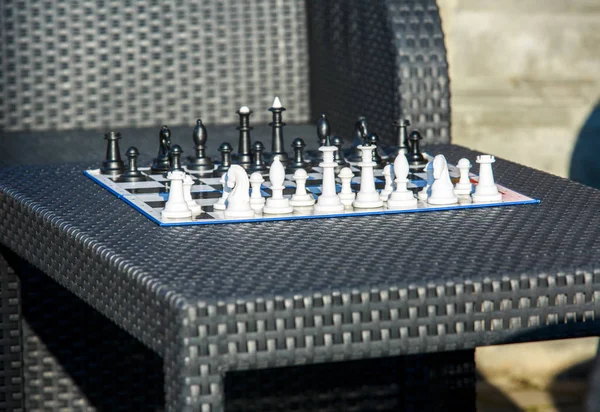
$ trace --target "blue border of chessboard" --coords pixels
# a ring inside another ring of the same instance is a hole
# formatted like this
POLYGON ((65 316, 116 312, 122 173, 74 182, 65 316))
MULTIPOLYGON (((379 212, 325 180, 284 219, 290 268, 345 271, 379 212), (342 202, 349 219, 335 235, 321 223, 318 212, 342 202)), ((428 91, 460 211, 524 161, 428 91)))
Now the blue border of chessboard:
MULTIPOLYGON (((461 209, 470 209, 507 206, 530 204, 539 204, 541 200, 528 198, 528 200, 485 203, 474 203, 454 205, 438 206, 433 206, 405 209, 387 209, 379 210, 347 211, 340 213, 301 215, 262 216, 253 218, 219 219, 204 219, 195 221, 171 222, 162 222, 151 215, 141 208, 127 196, 119 193, 99 180, 92 174, 87 171, 82 172, 89 178, 132 207, 155 223, 163 227, 216 224, 246 223, 291 220, 333 218, 356 216, 380 215, 443 211, 461 209)), ((507 188, 506 189, 516 194, 526 197, 526 196, 507 188)))

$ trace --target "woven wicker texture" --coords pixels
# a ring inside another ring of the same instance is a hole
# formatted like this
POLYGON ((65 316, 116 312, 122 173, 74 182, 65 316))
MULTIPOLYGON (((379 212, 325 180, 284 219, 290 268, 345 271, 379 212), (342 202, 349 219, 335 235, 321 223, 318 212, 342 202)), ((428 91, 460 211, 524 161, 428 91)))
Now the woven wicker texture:
POLYGON ((164 410, 164 388, 161 358, 44 274, 21 262, 19 273, 22 282, 24 326, 25 404, 28 412, 73 411, 146 411, 151 412, 164 410))
POLYGON ((20 294, 19 279, 13 268, 16 257, 0 245, 0 411, 6 411, 19 412, 23 411, 23 396, 22 357, 20 307, 21 298, 20 294))
POLYGON ((405 0, 366 1, 358 0, 327 2, 315 0, 308 2, 311 61, 311 94, 313 114, 323 112, 328 113, 334 131, 347 138, 353 137, 352 125, 360 115, 366 116, 372 129, 377 131, 383 140, 392 141, 393 137, 392 119, 407 118, 421 131, 427 142, 446 143, 450 141, 450 95, 446 52, 439 12, 435 0, 405 0))
POLYGON ((235 110, 243 104, 255 109, 255 121, 266 121, 271 117, 267 110, 276 92, 288 106, 287 121, 306 121, 309 116, 307 43, 305 4, 300 1, 253 0, 243 2, 232 0, 162 2, 153 0, 85 2, 77 1, 61 2, 4 0, 0 4, 0 41, 4 48, 0 67, 0 127, 7 130, 91 128, 109 125, 113 127, 154 125, 166 122, 173 125, 188 123, 200 115, 209 123, 236 123, 235 110))
MULTIPOLYGON (((59 167, 19 167, 0 170, 0 242, 12 248, 164 357, 167 410, 196 409, 202 404, 223 407, 223 371, 240 370, 473 348, 484 344, 598 334, 600 275, 599 250, 600 192, 569 181, 498 159, 494 169, 499 183, 542 200, 540 205, 416 214, 202 227, 160 228, 81 175, 81 165, 59 167)), ((464 156, 474 159, 475 153, 456 146, 444 145, 429 148, 429 153, 444 153, 452 163, 464 156)))

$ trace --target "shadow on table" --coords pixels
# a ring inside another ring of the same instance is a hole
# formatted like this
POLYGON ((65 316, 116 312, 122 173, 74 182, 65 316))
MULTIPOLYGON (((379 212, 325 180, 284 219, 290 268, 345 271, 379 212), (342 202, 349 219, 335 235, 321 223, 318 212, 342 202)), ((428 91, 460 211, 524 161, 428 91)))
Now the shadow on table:
POLYGON ((571 160, 569 175, 571 179, 589 186, 600 189, 600 101, 592 110, 581 128, 574 147, 571 160))
POLYGON ((26 410, 80 410, 117 411, 164 411, 164 399, 163 364, 162 359, 113 323, 47 276, 13 255, 9 262, 20 276, 22 294, 24 363, 26 410))

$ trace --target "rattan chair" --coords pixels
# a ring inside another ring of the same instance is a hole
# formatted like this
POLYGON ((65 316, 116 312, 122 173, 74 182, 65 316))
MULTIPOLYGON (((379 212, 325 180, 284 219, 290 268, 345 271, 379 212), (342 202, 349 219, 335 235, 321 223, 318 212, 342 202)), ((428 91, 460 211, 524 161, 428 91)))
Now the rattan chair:
MULTIPOLYGON (((434 0, 392 0, 280 1, 264 0, 228 2, 218 0, 165 2, 151 1, 55 2, 6 0, 0 6, 0 33, 3 49, 0 71, 0 126, 4 153, 0 164, 101 160, 98 153, 88 150, 91 139, 99 139, 103 131, 123 129, 140 141, 153 141, 160 124, 191 129, 199 116, 208 127, 226 127, 236 122, 235 110, 242 104, 254 109, 253 123, 268 123, 270 114, 266 109, 277 94, 287 108, 285 120, 290 131, 297 125, 311 125, 320 113, 327 113, 334 132, 350 142, 357 116, 366 116, 371 129, 389 143, 393 137, 392 122, 400 117, 409 119, 429 143, 450 141, 449 81, 445 47, 438 7, 434 0)), ((161 358, 31 265, 14 257, 5 243, 0 262, 1 325, 0 344, 4 366, 1 370, 0 410, 162 410, 164 402, 161 358)), ((253 404, 237 400, 229 406, 243 408, 253 404)))

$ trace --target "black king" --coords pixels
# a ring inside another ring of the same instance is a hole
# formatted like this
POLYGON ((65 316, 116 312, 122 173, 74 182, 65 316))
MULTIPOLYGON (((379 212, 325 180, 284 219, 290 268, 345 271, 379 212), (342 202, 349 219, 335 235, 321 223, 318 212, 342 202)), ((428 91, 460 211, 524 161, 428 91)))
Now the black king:
POLYGON ((277 157, 285 167, 289 160, 288 155, 284 150, 283 127, 285 124, 282 120, 282 112, 286 110, 282 105, 279 98, 275 96, 272 106, 268 110, 272 112, 272 122, 268 125, 272 127, 272 150, 269 156, 269 162, 271 162, 277 157))

